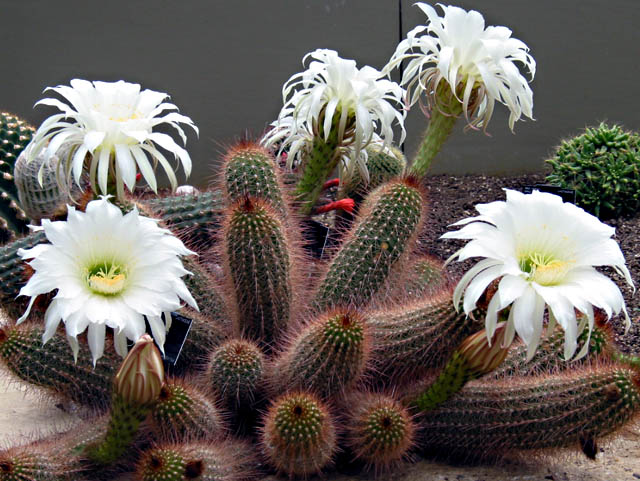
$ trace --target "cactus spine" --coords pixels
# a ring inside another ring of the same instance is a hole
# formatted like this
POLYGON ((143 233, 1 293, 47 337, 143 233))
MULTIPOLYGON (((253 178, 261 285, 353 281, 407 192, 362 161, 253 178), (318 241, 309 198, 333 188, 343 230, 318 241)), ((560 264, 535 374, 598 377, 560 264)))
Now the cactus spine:
POLYGON ((336 449, 336 434, 333 420, 326 406, 311 394, 299 392, 282 396, 274 401, 266 414, 261 434, 261 441, 263 453, 270 464, 280 472, 293 476, 305 476, 317 473, 329 464, 336 449))
POLYGON ((403 174, 406 167, 407 160, 401 150, 395 147, 384 147, 378 144, 371 144, 366 148, 367 156, 367 160, 366 164, 369 175, 369 180, 368 182, 363 178, 358 169, 355 169, 352 175, 345 184, 340 186, 340 197, 344 198, 349 197, 358 200, 362 199, 366 194, 386 182, 403 174))
POLYGON ((481 382, 467 386, 459 393, 437 409, 426 414, 421 420, 426 444, 435 449, 469 455, 498 454, 515 449, 532 449, 567 446, 576 443, 585 436, 598 437, 611 433, 637 412, 640 405, 639 377, 636 371, 617 365, 594 368, 585 367, 557 376, 523 378, 517 381, 509 378, 503 382, 481 382))
POLYGON ((234 319, 236 334, 262 343, 265 347, 269 347, 288 325, 293 297, 293 287, 291 282, 292 264, 289 239, 284 224, 272 208, 262 200, 248 198, 230 207, 223 228, 222 250, 224 260, 231 279, 230 291, 233 291, 238 311, 234 319))
POLYGON ((312 391, 324 398, 344 391, 358 380, 364 371, 369 357, 370 345, 365 318, 355 312, 346 310, 336 310, 321 314, 304 327, 300 333, 293 337, 288 347, 276 360, 273 368, 275 384, 279 390, 302 389, 312 391))
POLYGON ((421 192, 411 179, 403 179, 384 184, 369 195, 352 229, 330 263, 319 285, 315 303, 320 309, 334 305, 346 305, 353 302, 361 306, 369 300, 387 281, 394 267, 409 254, 422 223, 423 198, 421 192))
POLYGON ((264 355, 258 346, 250 341, 239 339, 232 339, 220 346, 212 353, 209 361, 205 378, 207 382, 220 397, 231 404, 238 404, 252 402, 263 379, 264 367, 264 355))

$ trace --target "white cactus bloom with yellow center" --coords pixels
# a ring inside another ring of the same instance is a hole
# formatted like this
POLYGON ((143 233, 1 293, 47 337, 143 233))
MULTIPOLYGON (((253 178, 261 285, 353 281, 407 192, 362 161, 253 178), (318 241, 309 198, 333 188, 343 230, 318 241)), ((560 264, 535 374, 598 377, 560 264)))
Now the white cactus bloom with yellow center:
POLYGON ((463 105, 463 111, 471 127, 486 128, 493 113, 495 102, 499 102, 510 108, 509 127, 513 131, 514 123, 524 115, 532 119, 533 95, 526 79, 520 72, 516 63, 520 63, 529 71, 531 80, 535 77, 536 64, 526 44, 519 40, 511 37, 511 30, 502 26, 486 26, 483 16, 477 11, 466 11, 458 7, 439 5, 444 14, 441 18, 432 6, 422 3, 415 3, 427 16, 430 23, 415 27, 399 45, 383 72, 388 73, 408 59, 401 83, 406 86, 409 93, 409 104, 413 106, 425 92, 428 109, 443 108, 436 97, 440 82, 447 82, 452 93, 463 105))
POLYGON ((179 124, 186 124, 198 134, 198 130, 189 117, 173 112, 162 114, 169 110, 178 110, 174 104, 164 102, 169 96, 164 93, 148 90, 141 91, 140 85, 119 81, 113 83, 75 79, 70 82, 71 86, 61 86, 45 89, 52 90, 66 99, 69 104, 53 98, 42 99, 35 104, 57 107, 61 112, 50 117, 41 124, 26 150, 27 161, 34 159, 44 149, 47 156, 54 155, 64 143, 72 147, 70 157, 62 160, 65 175, 72 176, 79 185, 85 165, 85 157, 90 154, 89 173, 93 189, 97 194, 96 179, 100 192, 106 195, 110 176, 115 180, 118 198, 124 197, 124 184, 131 192, 134 188, 138 169, 152 190, 156 192, 155 166, 159 163, 165 171, 174 190, 178 186, 174 169, 158 146, 174 154, 182 165, 187 178, 191 172, 192 164, 189 154, 167 134, 153 131, 157 125, 166 124, 176 129, 185 145, 187 137, 179 124))
POLYGON ((45 313, 45 331, 43 337, 45 343, 54 335, 60 322, 65 322, 67 336, 76 357, 78 350, 78 335, 88 329, 88 342, 94 362, 103 355, 107 327, 114 329, 115 349, 121 356, 127 353, 127 338, 136 342, 145 332, 145 318, 149 323, 154 338, 162 350, 171 319, 170 312, 181 308, 182 300, 197 310, 197 305, 181 277, 190 274, 183 266, 179 256, 195 254, 168 230, 160 228, 155 220, 140 216, 136 208, 125 214, 104 197, 88 204, 85 212, 77 211, 73 206, 69 207, 67 221, 42 220, 42 227, 33 228, 43 230, 50 244, 40 244, 30 249, 19 249, 18 254, 24 259, 34 259, 28 262, 35 272, 19 294, 31 297, 28 308, 18 322, 22 322, 27 318, 38 295, 58 290, 45 313))
POLYGON ((355 165, 366 173, 366 156, 363 149, 376 138, 382 138, 386 146, 392 143, 394 122, 401 128, 401 143, 405 138, 404 120, 406 113, 402 107, 402 100, 406 92, 396 83, 384 78, 381 72, 368 65, 358 69, 354 60, 343 59, 334 50, 318 49, 304 56, 303 65, 311 58, 307 70, 292 76, 283 87, 283 107, 273 129, 262 141, 266 146, 279 142, 291 147, 288 158, 289 168, 305 144, 310 133, 327 141, 332 133, 337 135, 338 144, 343 150, 344 169, 352 171, 355 165))
POLYGON ((633 287, 633 283, 622 253, 616 241, 612 239, 615 229, 602 223, 595 217, 571 203, 565 203, 556 195, 535 191, 529 195, 506 189, 506 200, 476 205, 479 216, 462 220, 452 225, 465 225, 462 229, 444 234, 442 238, 471 240, 450 258, 461 261, 475 257, 484 257, 462 277, 454 291, 454 304, 458 309, 464 294, 463 307, 465 313, 470 314, 482 294, 492 282, 499 279, 497 290, 489 302, 485 321, 487 336, 491 339, 496 328, 499 312, 510 306, 506 333, 507 344, 511 343, 516 332, 528 347, 528 358, 533 357, 543 332, 543 317, 546 309, 549 313, 548 333, 553 331, 556 321, 565 331, 564 357, 568 360, 575 355, 578 337, 586 326, 589 336, 577 357, 583 357, 587 352, 594 321, 593 306, 605 311, 608 317, 623 311, 627 329, 630 322, 623 297, 617 285, 609 278, 596 270, 595 266, 610 266, 633 287), (578 324, 576 310, 584 314, 584 321, 578 324))

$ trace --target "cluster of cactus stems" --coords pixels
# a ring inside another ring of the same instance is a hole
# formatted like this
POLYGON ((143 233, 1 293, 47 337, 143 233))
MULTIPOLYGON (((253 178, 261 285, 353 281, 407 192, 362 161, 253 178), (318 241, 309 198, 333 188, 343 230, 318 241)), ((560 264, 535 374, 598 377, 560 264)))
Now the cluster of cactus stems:
MULTIPOLYGON (((510 450, 580 445, 609 434, 633 417, 640 407, 640 362, 617 352, 606 326, 599 323, 590 339, 590 357, 570 364, 562 360, 562 333, 552 333, 544 338, 536 356, 527 364, 523 347, 501 348, 498 340, 489 348, 480 311, 469 317, 454 310, 451 283, 437 259, 417 254, 416 241, 424 227, 427 201, 417 179, 403 175, 403 160, 394 166, 381 154, 368 156, 371 162, 383 162, 368 193, 361 183, 355 218, 344 227, 342 239, 318 261, 306 253, 295 205, 297 192, 285 189, 277 163, 267 150, 245 142, 231 149, 225 157, 223 183, 218 192, 135 201, 140 211, 189 238, 198 237, 199 260, 185 259, 186 268, 193 274, 185 279, 200 308, 200 313, 185 308, 179 313, 193 321, 179 360, 156 390, 153 398, 132 402, 116 374, 122 363, 109 344, 94 369, 87 346, 82 344, 76 363, 61 333, 42 346, 43 323, 7 324, 0 329, 0 363, 4 370, 56 397, 87 408, 89 418, 67 434, 0 451, 0 481, 109 479, 128 471, 137 481, 241 481, 272 473, 301 478, 333 469, 340 451, 376 472, 393 469, 416 452, 456 454, 471 457, 501 455, 510 450)), ((16 295, 31 273, 16 251, 43 241, 42 233, 32 233, 0 248, 0 299, 10 319, 21 314, 25 304, 16 295)), ((42 313, 47 304, 33 308, 42 313)), ((302 177, 316 174, 306 169, 302 177)))

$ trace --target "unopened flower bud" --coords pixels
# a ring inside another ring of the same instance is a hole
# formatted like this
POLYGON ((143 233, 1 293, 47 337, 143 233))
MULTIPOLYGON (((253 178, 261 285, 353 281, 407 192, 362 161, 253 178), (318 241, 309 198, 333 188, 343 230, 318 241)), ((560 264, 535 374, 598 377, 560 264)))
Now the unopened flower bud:
POLYGON ((475 379, 496 369, 503 362, 507 355, 509 347, 504 345, 504 337, 506 329, 506 323, 502 322, 497 325, 495 332, 490 342, 484 329, 466 338, 457 350, 465 360, 468 369, 475 379))
POLYGON ((125 358, 115 377, 115 392, 126 402, 141 405, 150 403, 158 399, 164 380, 164 368, 161 355, 150 335, 145 334, 138 340, 125 358))

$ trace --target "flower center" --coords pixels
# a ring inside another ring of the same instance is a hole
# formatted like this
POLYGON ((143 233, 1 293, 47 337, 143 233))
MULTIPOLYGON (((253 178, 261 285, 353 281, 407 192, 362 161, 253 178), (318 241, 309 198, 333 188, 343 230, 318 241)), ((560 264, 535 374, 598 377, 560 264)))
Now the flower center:
POLYGON ((109 120, 116 122, 124 122, 141 118, 141 113, 134 109, 130 105, 122 104, 111 104, 103 105, 95 104, 94 107, 96 110, 104 112, 109 120))
POLYGON ((106 262, 88 269, 85 276, 87 284, 91 290, 95 293, 107 296, 115 295, 122 291, 126 282, 126 269, 118 264, 106 262))
POLYGON ((563 280, 570 267, 571 262, 558 260, 547 254, 532 253, 520 259, 520 267, 522 271, 529 274, 529 279, 543 286, 554 285, 563 280))

